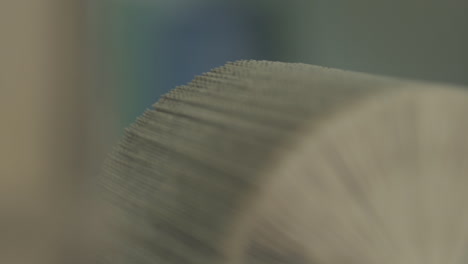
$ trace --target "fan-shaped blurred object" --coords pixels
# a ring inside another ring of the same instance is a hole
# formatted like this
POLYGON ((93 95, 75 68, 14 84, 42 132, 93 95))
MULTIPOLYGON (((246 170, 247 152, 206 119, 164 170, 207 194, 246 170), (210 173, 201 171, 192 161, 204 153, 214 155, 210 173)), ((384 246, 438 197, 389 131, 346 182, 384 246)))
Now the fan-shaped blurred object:
POLYGON ((128 129, 125 136, 107 163, 101 179, 104 199, 111 210, 109 225, 113 243, 103 258, 105 263, 399 263, 462 263, 467 241, 467 191, 466 162, 468 146, 465 136, 468 131, 468 92, 455 87, 402 80, 307 65, 260 61, 238 61, 216 69, 167 94, 128 129))

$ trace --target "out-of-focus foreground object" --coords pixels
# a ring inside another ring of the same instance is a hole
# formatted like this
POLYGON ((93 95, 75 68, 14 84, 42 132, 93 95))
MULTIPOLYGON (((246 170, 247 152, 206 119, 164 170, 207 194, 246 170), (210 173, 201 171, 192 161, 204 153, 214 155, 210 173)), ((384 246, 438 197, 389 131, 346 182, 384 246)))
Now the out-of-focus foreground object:
POLYGON ((102 258, 103 263, 269 263, 409 263, 464 263, 466 255, 468 212, 466 208, 468 181, 466 177, 468 146, 465 136, 468 132, 468 92, 457 87, 396 79, 306 65, 259 61, 238 61, 216 69, 167 94, 130 127, 106 165, 100 181, 103 188, 102 195, 109 209, 110 244, 102 258))
MULTIPOLYGON (((27 263, 41 264, 76 263, 85 255, 78 251, 82 232, 78 227, 89 213, 82 212, 81 197, 92 173, 96 172, 102 150, 105 119, 96 114, 96 105, 85 82, 83 67, 85 51, 85 41, 83 29, 84 10, 83 1, 39 0, 9 0, 0 2, 0 123, 0 263, 22 264, 27 263)), ((103 100, 99 102, 101 108, 107 103, 103 100)))

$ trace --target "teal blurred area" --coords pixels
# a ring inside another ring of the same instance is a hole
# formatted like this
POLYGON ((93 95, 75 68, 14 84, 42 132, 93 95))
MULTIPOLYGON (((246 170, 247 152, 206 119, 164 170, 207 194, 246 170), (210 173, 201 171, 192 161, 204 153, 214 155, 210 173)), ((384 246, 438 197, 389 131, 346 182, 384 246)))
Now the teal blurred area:
POLYGON ((275 1, 255 0, 227 1, 187 0, 93 0, 88 3, 88 33, 94 62, 93 71, 94 81, 99 87, 106 86, 114 98, 118 127, 122 129, 129 124, 164 93, 177 86, 186 84, 195 76, 230 61, 242 59, 260 59, 307 63, 325 66, 401 77, 462 84, 468 84, 468 32, 465 28, 468 24, 468 3, 456 0, 436 1, 405 0, 383 1, 364 0, 348 1, 343 0, 275 1))

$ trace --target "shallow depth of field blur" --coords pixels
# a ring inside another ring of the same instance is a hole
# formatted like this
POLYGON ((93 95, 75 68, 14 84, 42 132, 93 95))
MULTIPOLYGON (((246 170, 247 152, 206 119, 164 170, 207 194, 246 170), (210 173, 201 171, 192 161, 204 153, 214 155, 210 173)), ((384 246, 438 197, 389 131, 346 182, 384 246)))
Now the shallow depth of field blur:
MULTIPOLYGON (((103 160, 128 125, 163 94, 173 88, 187 83, 194 77, 228 61, 251 59, 306 63, 344 69, 401 77, 468 85, 468 2, 459 0, 400 0, 386 1, 364 0, 290 0, 286 1, 264 0, 239 0, 225 1, 203 0, 17 0, 0 2, 0 114, 1 118, 0 143, 0 210, 14 222, 19 214, 25 219, 39 219, 69 206, 77 186, 86 186, 99 172, 103 160)), ((45 233, 53 228, 51 223, 36 221, 36 225, 45 233)), ((26 241, 12 230, 11 235, 18 241, 26 241)), ((46 255, 47 250, 39 247, 36 251, 46 255)), ((13 240, 8 240, 9 246, 14 247, 13 240)), ((23 236, 34 236, 30 231, 23 236)))
POLYGON ((93 57, 98 63, 93 71, 101 81, 105 81, 106 92, 115 95, 117 121, 120 127, 127 125, 146 108, 156 101, 160 95, 177 86, 187 83, 195 76, 232 60, 245 59, 260 59, 307 63, 345 69, 420 79, 468 84, 468 30, 467 3, 455 0, 439 1, 402 0, 390 1, 372 1, 368 0, 346 1, 311 0, 305 1, 292 0, 288 1, 243 0, 229 1, 173 0, 169 1, 153 0, 98 0, 90 2, 88 9, 88 33, 95 52, 93 57))

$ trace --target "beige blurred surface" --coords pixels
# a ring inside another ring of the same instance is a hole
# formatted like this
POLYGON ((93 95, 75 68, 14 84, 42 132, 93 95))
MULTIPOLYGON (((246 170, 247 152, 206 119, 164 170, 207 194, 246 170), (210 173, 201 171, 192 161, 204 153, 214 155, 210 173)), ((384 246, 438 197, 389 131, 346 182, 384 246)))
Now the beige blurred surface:
POLYGON ((81 198, 76 194, 85 185, 89 175, 93 173, 93 160, 101 155, 100 139, 102 130, 96 129, 100 133, 93 133, 92 123, 99 123, 91 114, 95 107, 92 100, 92 92, 85 87, 84 68, 85 40, 83 31, 84 1, 54 0, 8 0, 0 2, 0 117, 2 121, 0 136, 0 263, 71 263, 74 258, 70 249, 76 241, 67 241, 79 229, 71 224, 79 213, 75 210, 81 198))

